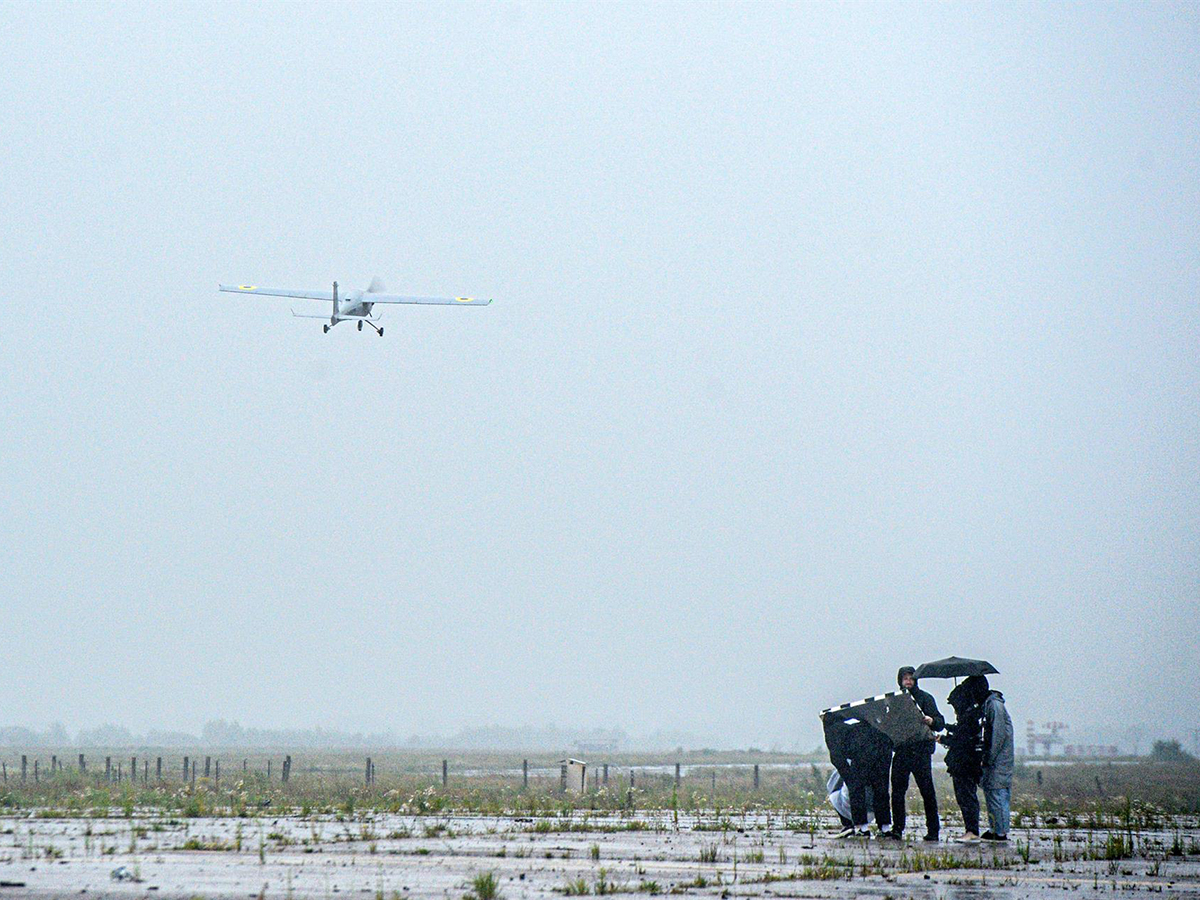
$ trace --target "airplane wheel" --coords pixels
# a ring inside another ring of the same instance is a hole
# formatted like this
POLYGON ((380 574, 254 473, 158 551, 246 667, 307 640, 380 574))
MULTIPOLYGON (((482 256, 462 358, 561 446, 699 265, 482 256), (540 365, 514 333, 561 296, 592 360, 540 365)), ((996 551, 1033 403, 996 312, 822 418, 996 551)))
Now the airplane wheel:
POLYGON ((329 331, 329 326, 330 325, 327 324, 323 325, 323 332, 327 334, 329 331))
POLYGON ((382 337, 383 335, 383 329, 381 326, 378 331, 378 336, 382 337))
POLYGON ((361 332, 363 328, 363 325, 361 321, 360 321, 357 326, 359 332, 361 332))

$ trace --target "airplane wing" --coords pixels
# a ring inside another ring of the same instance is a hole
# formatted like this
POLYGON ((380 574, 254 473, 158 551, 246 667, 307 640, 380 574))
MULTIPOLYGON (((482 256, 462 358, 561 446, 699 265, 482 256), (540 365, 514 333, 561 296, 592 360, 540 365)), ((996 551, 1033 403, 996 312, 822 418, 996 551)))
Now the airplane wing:
MULTIPOLYGON (((331 318, 329 314, 321 314, 299 313, 293 309, 291 314, 295 317, 320 319, 328 322, 331 318)), ((347 321, 356 321, 360 319, 367 321, 377 321, 378 317, 354 315, 352 316, 340 316, 339 319, 347 321)))
POLYGON ((369 293, 363 295, 362 300, 371 303, 410 304, 431 305, 486 305, 492 303, 491 299, 483 299, 467 297, 435 297, 413 296, 379 293, 369 293))
POLYGON ((233 285, 219 284, 219 291, 247 294, 255 294, 282 297, 330 301, 333 299, 332 291, 309 291, 262 287, 254 285, 233 285))

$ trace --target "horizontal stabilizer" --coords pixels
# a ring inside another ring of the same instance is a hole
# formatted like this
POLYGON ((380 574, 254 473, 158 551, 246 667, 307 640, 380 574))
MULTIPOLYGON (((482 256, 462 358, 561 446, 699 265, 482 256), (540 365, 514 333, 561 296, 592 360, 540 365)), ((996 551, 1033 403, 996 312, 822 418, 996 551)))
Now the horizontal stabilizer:
POLYGON ((391 294, 377 293, 371 295, 370 302, 375 303, 402 304, 435 305, 487 305, 491 303, 491 299, 484 299, 469 297, 440 297, 408 296, 391 294))

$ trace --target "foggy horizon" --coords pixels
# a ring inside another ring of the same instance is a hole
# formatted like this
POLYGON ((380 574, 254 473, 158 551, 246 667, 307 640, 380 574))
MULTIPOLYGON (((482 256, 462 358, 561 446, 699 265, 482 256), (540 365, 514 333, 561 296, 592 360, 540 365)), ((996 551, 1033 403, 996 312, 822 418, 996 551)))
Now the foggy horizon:
MULTIPOLYGON (((449 736, 487 726, 619 727, 631 735, 688 734, 729 747, 816 747, 820 709, 895 689, 896 668, 954 654, 992 661, 1021 743, 1026 720, 1069 722, 1068 736, 1118 734, 1134 724, 1193 749, 1191 699, 1200 665, 1200 195, 1200 14, 1195 4, 836 5, 832 4, 72 5, 1 2, 10 37, 0 81, 6 318, 0 428, 0 727, 193 731, 218 718, 252 727, 449 736), (385 337, 290 316, 321 304, 217 293, 222 281, 318 290, 364 288, 376 274, 394 292, 495 298, 489 307, 389 307, 385 337)), ((922 682, 943 707, 951 682, 922 682)))

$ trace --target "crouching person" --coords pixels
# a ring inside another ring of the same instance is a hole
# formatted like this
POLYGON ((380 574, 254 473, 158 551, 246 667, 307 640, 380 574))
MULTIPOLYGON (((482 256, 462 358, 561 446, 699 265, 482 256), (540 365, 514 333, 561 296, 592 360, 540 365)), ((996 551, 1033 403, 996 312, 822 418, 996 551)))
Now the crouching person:
MULTIPOLYGON (((837 814, 841 823, 841 829, 853 831, 853 817, 849 789, 840 772, 834 769, 827 780, 826 788, 829 801, 837 814)), ((868 823, 874 820, 872 788, 867 784, 865 805, 868 823)))

